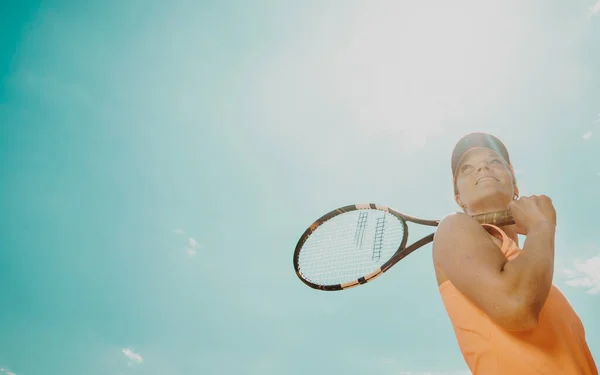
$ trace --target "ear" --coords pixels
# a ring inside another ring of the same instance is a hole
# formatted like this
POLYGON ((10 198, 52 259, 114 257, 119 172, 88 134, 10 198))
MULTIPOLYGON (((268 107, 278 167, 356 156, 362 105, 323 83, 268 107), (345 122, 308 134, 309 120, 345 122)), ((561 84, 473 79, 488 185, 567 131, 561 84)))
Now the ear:
POLYGON ((514 186, 514 192, 513 199, 515 199, 516 200, 519 196, 519 190, 516 184, 514 186))
POLYGON ((455 195, 455 200, 458 205, 466 212, 466 206, 460 199, 458 194, 455 195))
POLYGON ((518 190, 516 187, 517 182, 516 178, 516 174, 512 165, 513 164, 508 164, 508 166, 512 176, 512 181, 515 186, 515 189, 518 190))

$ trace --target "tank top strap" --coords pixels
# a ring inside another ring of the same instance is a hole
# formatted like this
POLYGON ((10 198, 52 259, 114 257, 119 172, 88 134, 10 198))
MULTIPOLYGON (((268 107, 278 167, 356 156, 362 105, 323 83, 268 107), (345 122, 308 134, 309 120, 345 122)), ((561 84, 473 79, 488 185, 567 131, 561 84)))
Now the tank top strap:
POLYGON ((483 227, 491 234, 502 241, 501 251, 509 261, 519 255, 521 250, 513 240, 498 226, 490 224, 482 224, 483 227))

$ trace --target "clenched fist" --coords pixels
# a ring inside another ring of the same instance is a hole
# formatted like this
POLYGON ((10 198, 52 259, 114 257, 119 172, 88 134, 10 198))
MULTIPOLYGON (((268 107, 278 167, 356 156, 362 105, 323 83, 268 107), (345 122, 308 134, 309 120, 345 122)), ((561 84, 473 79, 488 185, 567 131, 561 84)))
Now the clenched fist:
POLYGON ((520 198, 511 202, 509 205, 516 227, 517 234, 527 235, 531 229, 538 225, 549 225, 554 229, 556 226, 556 213, 551 199, 545 195, 533 195, 520 198))

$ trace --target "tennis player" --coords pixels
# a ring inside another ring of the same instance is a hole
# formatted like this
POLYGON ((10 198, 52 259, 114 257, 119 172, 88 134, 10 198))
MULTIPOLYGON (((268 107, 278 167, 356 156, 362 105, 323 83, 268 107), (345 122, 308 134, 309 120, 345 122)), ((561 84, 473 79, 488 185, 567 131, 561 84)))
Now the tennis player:
POLYGON ((464 359, 474 375, 523 375, 527 374, 562 375, 597 375, 598 371, 588 347, 582 322, 563 294, 552 284, 554 264, 556 215, 551 199, 544 195, 520 197, 513 168, 505 145, 495 136, 485 133, 471 133, 460 139, 453 150, 451 163, 456 201, 464 212, 449 215, 441 220, 433 241, 433 258, 440 293, 464 359), (470 215, 505 210, 511 209, 515 221, 514 225, 500 227, 476 222, 470 215), (523 246, 519 246, 518 233, 526 236, 523 246))

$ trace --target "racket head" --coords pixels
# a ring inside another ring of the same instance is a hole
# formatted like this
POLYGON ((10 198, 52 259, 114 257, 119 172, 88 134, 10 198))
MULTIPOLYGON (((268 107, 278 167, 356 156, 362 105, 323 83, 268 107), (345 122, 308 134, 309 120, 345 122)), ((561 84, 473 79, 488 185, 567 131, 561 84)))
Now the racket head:
POLYGON ((408 235, 408 226, 402 214, 388 207, 375 204, 359 204, 346 206, 331 211, 316 220, 301 236, 296 246, 293 259, 295 272, 302 282, 314 289, 329 291, 348 289, 365 283, 383 273, 391 258, 406 246, 408 235))

